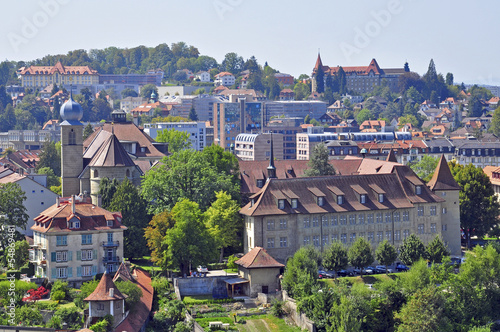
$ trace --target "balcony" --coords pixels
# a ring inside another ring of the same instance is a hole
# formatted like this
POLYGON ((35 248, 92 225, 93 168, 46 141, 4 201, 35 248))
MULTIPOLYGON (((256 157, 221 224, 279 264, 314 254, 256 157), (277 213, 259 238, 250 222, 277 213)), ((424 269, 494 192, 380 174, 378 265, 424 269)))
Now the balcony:
POLYGON ((104 241, 103 243, 102 241, 102 246, 105 247, 118 247, 119 245, 119 241, 104 241))
POLYGON ((104 257, 103 259, 103 263, 120 263, 121 261, 120 262, 120 257, 118 256, 112 256, 110 257, 104 257))

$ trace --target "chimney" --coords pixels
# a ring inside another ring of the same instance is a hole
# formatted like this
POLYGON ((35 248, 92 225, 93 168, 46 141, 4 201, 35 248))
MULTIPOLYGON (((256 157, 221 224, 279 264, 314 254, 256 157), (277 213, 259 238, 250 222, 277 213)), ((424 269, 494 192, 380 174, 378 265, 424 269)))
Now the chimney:
POLYGON ((59 197, 56 197, 56 206, 59 207, 60 207, 60 201, 59 197))
POLYGON ((76 208, 75 195, 72 195, 71 198, 71 202, 72 214, 75 214, 76 208))
POLYGON ((109 291, 109 297, 114 297, 114 288, 110 288, 109 291))
POLYGON ((102 197, 103 196, 99 195, 97 197, 97 205, 98 207, 102 207, 102 197))

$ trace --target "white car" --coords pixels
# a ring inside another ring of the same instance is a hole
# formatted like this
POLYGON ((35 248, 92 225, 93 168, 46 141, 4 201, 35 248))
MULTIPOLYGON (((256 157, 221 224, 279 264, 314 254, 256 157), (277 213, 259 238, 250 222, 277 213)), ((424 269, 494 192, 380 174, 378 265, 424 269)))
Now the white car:
POLYGON ((197 268, 197 272, 202 273, 207 273, 209 272, 207 267, 205 266, 199 265, 197 268))

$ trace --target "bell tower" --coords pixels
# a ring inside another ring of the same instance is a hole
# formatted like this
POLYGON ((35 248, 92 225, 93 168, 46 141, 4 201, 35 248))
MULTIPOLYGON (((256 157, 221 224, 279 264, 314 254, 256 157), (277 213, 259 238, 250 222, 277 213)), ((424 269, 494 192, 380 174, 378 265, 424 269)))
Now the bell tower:
POLYGON ((61 167, 62 189, 62 196, 67 197, 80 194, 80 181, 78 177, 83 170, 83 125, 80 121, 83 115, 83 111, 81 105, 74 101, 71 93, 69 100, 61 106, 60 114, 63 121, 60 126, 61 128, 61 167))

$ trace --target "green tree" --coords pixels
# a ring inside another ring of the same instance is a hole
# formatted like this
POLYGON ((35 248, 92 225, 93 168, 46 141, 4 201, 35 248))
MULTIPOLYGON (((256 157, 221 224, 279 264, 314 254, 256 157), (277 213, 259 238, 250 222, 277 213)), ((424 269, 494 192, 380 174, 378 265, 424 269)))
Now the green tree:
POLYGON ((102 196, 101 197, 101 205, 104 209, 108 209, 110 205, 117 188, 118 187, 120 183, 119 183, 118 179, 114 178, 111 181, 109 178, 105 177, 100 180, 98 195, 102 196))
POLYGON ((461 189, 459 193, 460 209, 460 224, 466 240, 468 248, 470 248, 470 238, 473 236, 483 237, 496 224, 500 209, 500 205, 496 197, 491 183, 487 175, 478 167, 470 164, 464 167, 456 167, 452 164, 452 172, 456 181, 459 185, 461 189))
POLYGON ((194 121, 198 121, 198 116, 196 110, 193 108, 192 107, 189 113, 189 120, 194 121))
POLYGON ((122 98, 131 97, 138 97, 138 93, 133 89, 131 88, 127 88, 123 90, 122 89, 121 96, 122 94, 122 98))
POLYGON ((244 61, 243 58, 236 53, 232 52, 226 54, 224 59, 221 64, 221 70, 229 72, 236 75, 237 74, 242 70, 244 65, 244 61))
POLYGON ((153 91, 158 97, 158 91, 157 87, 153 84, 147 84, 143 86, 140 91, 140 96, 147 99, 148 101, 150 98, 153 91))
POLYGON ((333 241, 330 246, 326 248, 323 254, 323 267, 327 270, 333 270, 335 273, 335 279, 337 276, 337 272, 344 269, 348 266, 348 260, 347 249, 341 242, 333 241))
POLYGON ((47 167, 43 167, 38 170, 37 174, 43 174, 47 175, 47 187, 49 188, 53 186, 60 186, 61 184, 61 182, 60 177, 56 176, 51 168, 47 167))
POLYGON ((59 177, 61 174, 61 158, 60 153, 57 149, 54 141, 47 141, 43 146, 42 150, 39 155, 39 160, 36 166, 37 173, 40 168, 48 167, 53 170, 54 174, 59 177))
POLYGON ((438 163, 438 159, 428 155, 424 155, 418 162, 410 164, 410 168, 422 179, 427 182, 431 179, 434 173, 438 163))
POLYGON ((446 78, 446 84, 450 86, 452 86, 454 83, 454 77, 452 73, 447 73, 446 78))
POLYGON ((214 165, 208 162, 204 153, 191 150, 182 150, 168 157, 164 157, 160 163, 154 168, 147 172, 143 179, 141 193, 143 197, 149 204, 148 209, 150 213, 156 214, 172 208, 181 199, 186 198, 199 204, 202 210, 207 209, 216 198, 215 192, 222 190, 230 194, 233 199, 239 197, 239 185, 235 185, 233 181, 234 175, 229 175, 218 171, 214 165))
POLYGON ((319 253, 311 246, 306 247, 302 247, 297 251, 295 252, 294 256, 287 261, 286 268, 283 276, 282 283, 283 288, 287 291, 290 296, 296 299, 311 295, 313 290, 317 283, 318 271, 318 263, 319 253))
POLYGON ((318 176, 335 175, 335 170, 333 166, 328 162, 328 150, 323 142, 315 146, 312 153, 309 161, 307 165, 309 167, 304 171, 304 175, 309 177, 314 176, 318 176))
POLYGON ((94 130, 91 124, 89 122, 85 127, 83 133, 83 140, 85 141, 94 131, 94 130))
POLYGON ((117 281, 115 284, 119 291, 128 297, 125 300, 127 310, 134 310, 135 305, 139 302, 142 296, 142 292, 140 288, 134 283, 130 281, 117 281))
POLYGON ((125 178, 117 188, 109 207, 113 211, 120 211, 122 215, 122 224, 128 228, 124 232, 124 256, 128 258, 141 257, 148 253, 146 240, 144 236, 144 230, 147 226, 150 218, 147 212, 147 205, 140 195, 136 187, 132 184, 128 178, 125 178))
POLYGON ((81 309, 85 309, 88 305, 88 303, 83 300, 95 291, 99 283, 99 280, 90 280, 92 281, 84 282, 80 288, 80 291, 74 299, 75 306, 81 309))
POLYGON ((361 125, 364 121, 369 120, 373 118, 373 116, 369 110, 365 108, 361 109, 363 110, 360 110, 356 117, 356 120, 359 125, 361 125))
POLYGON ((375 252, 375 259, 385 266, 386 270, 386 274, 387 272, 387 266, 393 264, 395 261, 397 257, 397 252, 395 247, 386 240, 385 240, 379 244, 375 252))
POLYGON ((319 93, 323 93, 325 89, 325 81, 323 69, 320 67, 319 67, 316 73, 316 78, 315 76, 316 84, 316 92, 319 93))
MULTIPOLYGON (((239 167, 239 163, 237 159, 234 154, 217 145, 213 144, 213 145, 205 147, 202 152, 202 155, 207 162, 215 168, 215 170, 218 174, 222 174, 231 178, 231 181, 238 191, 239 193, 240 178, 239 167)), ((239 201, 239 196, 232 195, 233 199, 239 201)))
POLYGON ((198 204, 187 199, 181 199, 173 208, 171 212, 175 221, 174 227, 168 230, 165 239, 167 249, 165 254, 166 258, 167 266, 171 268, 178 268, 182 274, 189 275, 189 267, 208 263, 215 255, 215 243, 204 223, 202 214, 198 204))
POLYGON ((348 252, 348 258, 351 265, 355 267, 360 269, 362 276, 363 269, 371 264, 374 260, 372 255, 370 243, 362 237, 358 237, 349 249, 348 252))
POLYGON ((232 246, 237 246, 241 241, 240 237, 237 235, 242 233, 243 228, 242 219, 239 213, 240 206, 236 201, 232 200, 230 195, 222 191, 216 193, 216 201, 214 201, 204 214, 207 227, 211 235, 216 240, 216 248, 220 249, 220 253, 219 262, 222 262, 224 255, 224 248, 232 246))
POLYGON ((177 130, 173 128, 171 129, 166 129, 158 132, 156 140, 159 142, 164 142, 168 143, 169 152, 173 153, 178 152, 181 150, 187 149, 191 147, 190 133, 186 132, 177 130))
POLYGON ((430 262, 435 263, 441 263, 444 257, 449 255, 450 254, 446 246, 439 236, 437 234, 434 239, 429 243, 426 249, 427 255, 428 258, 430 262))
POLYGON ((21 326, 33 327, 34 326, 40 325, 43 323, 43 319, 41 314, 40 311, 36 310, 33 308, 29 306, 25 305, 18 307, 15 310, 15 316, 16 322, 19 322, 21 326))
POLYGON ((422 332, 427 331, 431 332, 438 331, 445 331, 448 324, 443 310, 444 300, 443 292, 438 291, 435 287, 431 286, 417 291, 402 308, 400 312, 395 315, 396 318, 399 323, 396 331, 413 332, 422 332))
POLYGON ((491 120, 491 125, 489 129, 494 135, 499 136, 500 136, 500 107, 497 107, 494 112, 493 115, 492 122, 491 120))
POLYGON ((400 251, 399 256, 402 263, 410 266, 417 261, 422 258, 426 258, 426 250, 424 245, 420 238, 414 234, 410 234, 410 236, 403 240, 403 244, 400 247, 400 251))
POLYGON ((304 118, 304 124, 309 124, 311 121, 311 117, 308 113, 304 118))
POLYGON ((304 100, 309 96, 311 92, 309 87, 308 85, 303 83, 304 82, 299 82, 297 83, 296 83, 293 89, 294 93, 294 96, 295 100, 304 100))
POLYGON ((151 252, 151 260, 157 265, 163 268, 166 268, 166 264, 165 253, 167 248, 164 239, 167 231, 173 227, 175 223, 173 217, 169 211, 163 211, 153 217, 148 226, 145 230, 145 237, 147 241, 147 244, 151 252))
POLYGON ((0 184, 0 221, 1 229, 3 229, 2 235, 4 236, 0 243, 4 245, 6 244, 5 232, 12 232, 7 226, 15 226, 23 229, 25 228, 29 217, 26 211, 25 203, 26 195, 19 185, 15 183, 7 183, 3 184, 0 184))
POLYGON ((16 270, 20 268, 25 265, 28 261, 29 257, 29 251, 30 247, 27 241, 23 240, 24 241, 16 241, 14 245, 14 255, 9 258, 13 258, 14 260, 13 266, 16 270))

